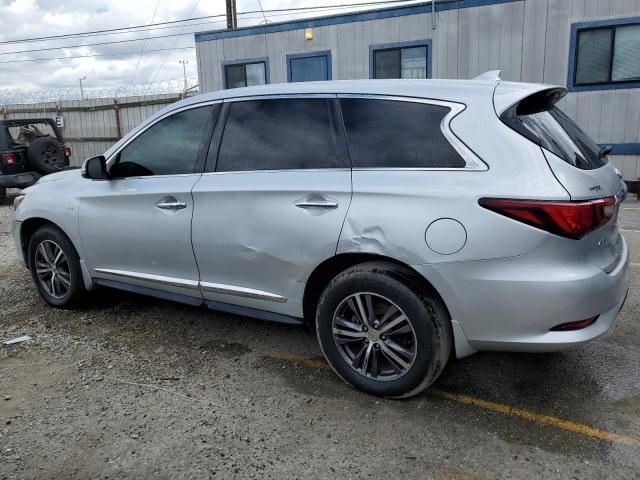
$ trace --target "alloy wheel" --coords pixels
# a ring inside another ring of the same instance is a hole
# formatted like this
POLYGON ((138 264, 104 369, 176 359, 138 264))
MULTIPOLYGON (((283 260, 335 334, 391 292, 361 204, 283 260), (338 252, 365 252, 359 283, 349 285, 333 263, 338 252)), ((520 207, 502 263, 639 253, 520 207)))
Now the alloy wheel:
POLYGON ((342 301, 334 313, 332 325, 333 337, 339 352, 348 365, 362 375, 378 381, 390 381, 402 377, 411 369, 416 357, 416 334, 407 316, 398 306, 386 297, 374 293, 360 292, 351 295, 342 301))
POLYGON ((71 275, 68 261, 61 247, 53 241, 49 240, 44 240, 37 247, 34 260, 37 277, 43 289, 52 297, 59 300, 65 298, 69 293, 71 286, 71 275))

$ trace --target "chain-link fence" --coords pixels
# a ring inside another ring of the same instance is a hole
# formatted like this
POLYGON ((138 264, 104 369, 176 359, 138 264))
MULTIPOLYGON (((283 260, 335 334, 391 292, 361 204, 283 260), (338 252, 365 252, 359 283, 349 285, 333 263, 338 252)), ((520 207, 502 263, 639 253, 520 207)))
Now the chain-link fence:
POLYGON ((3 119, 54 118, 59 126, 66 143, 72 150, 71 162, 79 167, 85 159, 103 153, 114 143, 144 120, 169 104, 188 96, 198 94, 197 81, 187 79, 186 88, 184 80, 176 80, 108 89, 86 89, 82 100, 79 89, 64 89, 36 92, 0 92, 0 113, 3 119))

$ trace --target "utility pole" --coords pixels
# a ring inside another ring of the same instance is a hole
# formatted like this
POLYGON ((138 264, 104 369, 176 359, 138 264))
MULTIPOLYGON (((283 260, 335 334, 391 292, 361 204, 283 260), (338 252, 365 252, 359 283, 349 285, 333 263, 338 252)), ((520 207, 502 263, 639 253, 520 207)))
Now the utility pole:
POLYGON ((236 0, 226 0, 226 9, 227 25, 227 29, 237 29, 237 19, 236 0))
POLYGON ((80 91, 81 95, 81 99, 84 100, 84 93, 83 84, 83 80, 86 80, 87 77, 85 76, 80 78, 79 77, 80 91))
POLYGON ((186 68, 186 64, 188 64, 188 60, 179 60, 178 64, 179 63, 182 64, 183 68, 184 86, 183 92, 187 90, 187 83, 186 68))

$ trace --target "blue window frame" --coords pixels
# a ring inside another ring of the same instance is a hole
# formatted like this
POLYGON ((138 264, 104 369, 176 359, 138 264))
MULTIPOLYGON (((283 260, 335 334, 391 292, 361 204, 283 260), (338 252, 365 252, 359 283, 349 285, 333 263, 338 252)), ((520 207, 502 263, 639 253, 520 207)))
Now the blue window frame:
POLYGON ((584 91, 633 88, 640 88, 640 16, 635 18, 615 19, 578 23, 572 25, 570 43, 569 64, 567 86, 570 91, 584 91))
POLYGON ((420 40, 414 41, 372 45, 369 48, 369 78, 379 78, 431 78, 431 40, 420 40))
POLYGON ((222 62, 222 84, 224 89, 241 87, 266 84, 270 83, 269 72, 269 57, 257 57, 259 58, 236 59, 222 62))
POLYGON ((324 51, 308 52, 286 55, 287 65, 287 76, 288 82, 298 82, 313 81, 332 80, 332 65, 331 53, 328 49, 324 51))

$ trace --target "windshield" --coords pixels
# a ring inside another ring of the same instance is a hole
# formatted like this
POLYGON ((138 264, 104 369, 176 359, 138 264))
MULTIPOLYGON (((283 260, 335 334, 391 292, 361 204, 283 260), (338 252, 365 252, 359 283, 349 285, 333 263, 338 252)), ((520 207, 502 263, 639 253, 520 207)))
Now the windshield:
POLYGON ((565 114, 558 108, 554 106, 537 112, 521 112, 517 105, 505 112, 501 117, 502 121, 509 126, 534 142, 555 154, 568 163, 578 168, 586 170, 599 168, 607 163, 607 157, 601 153, 600 147, 565 114))

